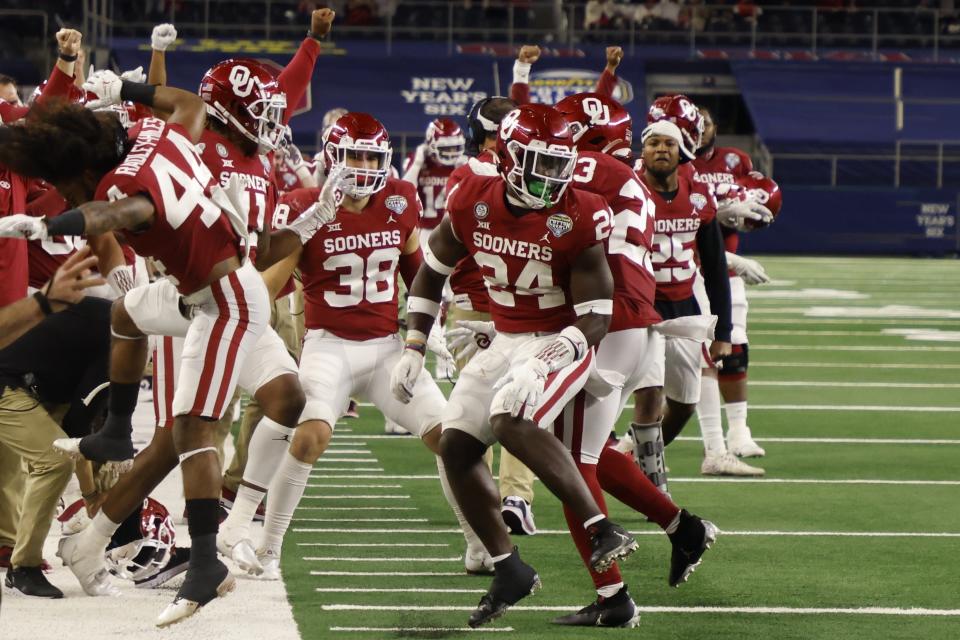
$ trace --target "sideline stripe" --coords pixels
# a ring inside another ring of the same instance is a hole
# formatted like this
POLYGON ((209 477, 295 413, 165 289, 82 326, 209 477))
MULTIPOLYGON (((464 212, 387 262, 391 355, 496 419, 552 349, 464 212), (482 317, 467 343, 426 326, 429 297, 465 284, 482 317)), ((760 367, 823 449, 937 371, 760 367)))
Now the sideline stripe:
MULTIPOLYGON (((340 489, 361 488, 365 489, 372 488, 385 488, 398 489, 403 487, 399 484, 363 484, 353 485, 331 484, 319 484, 309 483, 305 486, 315 488, 336 488, 340 489)), ((314 477, 312 473, 310 477, 314 477)))
POLYGON ((960 389, 960 384, 946 383, 913 383, 891 382, 845 382, 823 381, 760 381, 750 380, 750 386, 780 387, 799 387, 852 388, 894 388, 917 389, 960 389))
POLYGON ((315 466, 314 469, 321 469, 324 471, 337 471, 360 472, 360 471, 367 472, 377 472, 381 473, 385 470, 381 467, 365 467, 361 468, 341 467, 319 467, 315 466))
POLYGON ((960 406, 908 406, 886 405, 807 405, 785 404, 756 405, 750 404, 750 410, 816 411, 864 411, 930 413, 951 413, 960 412, 960 406))
POLYGON ((751 343, 751 350, 759 351, 763 350, 812 351, 829 351, 834 352, 838 351, 857 352, 960 352, 960 347, 932 346, 887 346, 865 345, 783 345, 755 344, 751 343))
POLYGON ((397 542, 383 543, 325 543, 303 542, 298 542, 296 546, 321 547, 363 547, 361 548, 384 547, 395 548, 399 546, 404 547, 448 547, 452 545, 446 543, 412 543, 406 542, 401 544, 397 542))
POLYGON ((750 326, 769 324, 787 324, 791 325, 802 324, 847 325, 868 325, 901 326, 905 324, 938 326, 939 325, 953 325, 959 321, 955 318, 932 319, 926 318, 882 319, 878 318, 822 318, 799 317, 795 318, 750 318, 750 326))
POLYGON ((327 556, 321 557, 312 557, 309 556, 301 558, 305 561, 314 562, 463 562, 463 556, 445 557, 331 557, 327 556))
POLYGON ((359 571, 355 572, 347 571, 320 571, 312 570, 308 574, 318 576, 358 576, 373 577, 377 576, 384 577, 390 576, 407 577, 463 577, 466 575, 464 571, 456 572, 367 572, 359 571))
POLYGON ((345 523, 354 522, 429 522, 429 518, 298 518, 295 520, 302 522, 341 522, 345 523))
POLYGON ((302 497, 305 499, 328 500, 351 500, 355 499, 360 500, 387 499, 410 499, 409 495, 353 495, 310 495, 306 494, 302 497))
POLYGON ((515 628, 509 627, 483 627, 479 628, 463 627, 329 627, 329 631, 340 632, 356 632, 360 633, 379 632, 385 632, 403 634, 411 634, 415 637, 421 634, 464 632, 492 633, 501 632, 513 632, 515 628))
MULTIPOLYGON (((332 455, 345 455, 354 454, 369 455, 373 455, 371 450, 366 449, 348 449, 343 448, 331 451, 332 455)), ((352 446, 352 443, 349 445, 352 446)))
MULTIPOLYGON (((637 606, 639 612, 654 613, 717 613, 740 614, 783 614, 816 615, 829 614, 852 615, 932 616, 953 617, 960 616, 960 609, 897 608, 893 607, 871 607, 851 608, 829 607, 706 607, 699 606, 683 607, 637 606)), ((455 606, 439 605, 419 606, 413 605, 387 606, 341 604, 320 605, 323 610, 332 611, 473 611, 475 606, 455 606)), ((514 605, 511 609, 515 611, 540 611, 544 612, 577 610, 578 604, 559 606, 534 606, 514 605)))
POLYGON ((766 362, 762 361, 751 361, 750 366, 790 368, 845 368, 894 369, 951 369, 949 370, 960 369, 960 364, 892 363, 848 363, 794 362, 766 362))
POLYGON ((395 507, 365 506, 338 507, 330 506, 298 506, 296 510, 311 510, 334 511, 416 511, 417 507, 395 507))
POLYGON ((318 463, 335 463, 356 464, 377 463, 380 461, 376 458, 343 458, 321 457, 318 461, 318 463))
MULTIPOLYGON (((813 479, 791 478, 736 478, 708 477, 677 477, 670 478, 670 482, 679 483, 736 483, 779 484, 813 484, 836 485, 890 485, 899 486, 903 485, 920 486, 951 486, 960 485, 960 481, 946 480, 906 480, 884 479, 813 479)), ((386 476, 393 479, 416 480, 438 480, 438 475, 408 475, 386 476)), ((365 476, 352 476, 358 478, 362 478, 365 476)), ((346 496, 350 498, 355 496, 346 496)))
POLYGON ((485 593, 486 589, 467 589, 445 588, 354 588, 350 587, 344 588, 325 588, 320 587, 313 589, 317 592, 328 593, 433 593, 485 593))
MULTIPOLYGON (((782 443, 847 444, 865 444, 930 445, 955 445, 960 444, 960 439, 904 439, 882 438, 827 438, 805 437, 762 437, 754 439, 759 442, 782 443)), ((701 437, 691 437, 680 436, 675 440, 698 442, 703 442, 701 437)))
MULTIPOLYGON (((721 536, 744 537, 829 537, 874 538, 960 538, 960 532, 926 532, 842 531, 734 531, 720 530, 721 536)), ((429 534, 462 533, 459 528, 437 528, 435 529, 293 529, 298 532, 313 532, 388 533, 397 532, 429 534)), ((642 529, 630 532, 635 536, 664 536, 663 532, 659 530, 642 529)), ((537 535, 570 535, 568 530, 537 529, 537 535)))

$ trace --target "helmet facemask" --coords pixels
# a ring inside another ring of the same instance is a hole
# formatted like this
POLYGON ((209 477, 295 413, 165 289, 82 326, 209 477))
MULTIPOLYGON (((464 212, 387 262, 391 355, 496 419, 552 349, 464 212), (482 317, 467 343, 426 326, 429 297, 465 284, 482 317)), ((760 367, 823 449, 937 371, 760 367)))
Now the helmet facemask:
POLYGON ((455 166, 464 154, 465 150, 465 139, 461 136, 445 136, 431 142, 429 146, 429 150, 432 157, 440 164, 446 166, 455 166))
POLYGON ((335 160, 333 166, 341 168, 341 191, 351 198, 359 200, 375 194, 386 186, 393 151, 387 146, 380 146, 376 143, 360 139, 352 142, 343 141, 338 145, 329 144, 329 152, 335 160), (375 160, 375 167, 367 167, 371 159, 375 160), (360 163, 364 166, 355 166, 360 163))
POLYGON ((532 209, 542 209, 555 206, 560 200, 572 179, 577 157, 576 151, 562 146, 554 145, 547 147, 544 143, 536 141, 528 146, 514 140, 505 145, 514 165, 505 178, 513 195, 521 200, 524 204, 532 209))

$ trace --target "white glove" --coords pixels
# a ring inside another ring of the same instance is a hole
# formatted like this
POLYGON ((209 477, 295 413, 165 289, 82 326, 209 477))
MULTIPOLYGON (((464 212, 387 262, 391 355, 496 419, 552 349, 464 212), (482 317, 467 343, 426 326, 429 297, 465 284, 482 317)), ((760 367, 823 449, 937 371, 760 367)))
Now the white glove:
POLYGON ((454 358, 448 349, 445 343, 443 326, 438 322, 434 322, 427 340, 427 349, 435 354, 440 361, 445 361, 451 365, 454 363, 454 358))
POLYGON ((100 109, 112 106, 121 102, 120 94, 123 79, 119 76, 109 70, 99 70, 90 75, 83 84, 82 88, 95 94, 98 99, 86 103, 86 107, 93 110, 100 109))
POLYGON ((404 173, 402 180, 416 184, 418 183, 419 174, 426 159, 426 144, 421 144, 416 147, 415 153, 410 165, 404 173))
POLYGON ((177 32, 173 24, 164 23, 155 26, 152 31, 151 42, 152 49, 158 51, 165 51, 177 38, 177 32))
POLYGON ((728 267, 742 278, 747 285, 756 285, 770 282, 770 278, 766 273, 764 267, 758 261, 727 252, 726 254, 728 267))
POLYGON ((29 240, 44 240, 48 238, 47 227, 42 218, 31 216, 24 214, 15 214, 0 218, 0 237, 19 238, 25 238, 29 240))
POLYGON ((297 234, 304 245, 313 237, 320 227, 331 222, 335 219, 341 196, 339 189, 343 182, 344 173, 342 167, 336 167, 330 173, 324 183, 318 200, 286 227, 297 234))
POLYGON ((496 334, 493 321, 480 321, 456 320, 457 327, 446 331, 446 339, 449 350, 458 352, 461 358, 470 359, 478 350, 488 348, 496 334))
POLYGON ((746 226, 746 220, 752 220, 759 226, 764 226, 772 222, 773 216, 769 209, 758 203, 752 202, 730 201, 718 207, 717 218, 722 225, 742 231, 749 231, 750 227, 746 226))
POLYGON ((405 348, 401 357, 391 373, 390 384, 391 392, 397 400, 405 404, 409 403, 413 396, 413 391, 417 380, 423 368, 424 358, 422 354, 412 348, 405 348))
POLYGON ((544 392, 545 382, 549 373, 549 367, 545 362, 537 357, 533 357, 517 367, 509 371, 494 384, 494 390, 503 393, 503 403, 508 409, 511 416, 527 418, 538 405, 544 392))
POLYGON ((132 267, 124 264, 116 267, 108 274, 106 279, 108 284, 112 290, 118 297, 122 297, 127 292, 134 288, 134 276, 132 267))
POLYGON ((142 65, 138 67, 121 73, 120 76, 121 80, 125 80, 140 83, 145 83, 147 79, 147 75, 144 73, 142 65))

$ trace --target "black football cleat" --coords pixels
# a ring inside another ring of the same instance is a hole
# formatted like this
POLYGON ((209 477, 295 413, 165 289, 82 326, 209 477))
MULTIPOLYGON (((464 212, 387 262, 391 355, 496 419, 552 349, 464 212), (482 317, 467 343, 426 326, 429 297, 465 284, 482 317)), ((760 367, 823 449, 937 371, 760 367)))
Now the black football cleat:
POLYGON ((35 567, 26 567, 8 568, 5 579, 5 586, 23 595, 37 598, 58 599, 63 598, 63 593, 46 579, 39 565, 35 567))
POLYGON ((715 541, 719 530, 713 523, 691 514, 684 509, 680 513, 680 520, 676 532, 668 535, 672 545, 671 563, 669 577, 669 586, 676 587, 686 581, 700 563, 706 550, 710 548, 715 541))
POLYGON ((523 598, 532 594, 539 589, 541 585, 539 577, 535 569, 521 561, 515 546, 511 556, 495 564, 495 575, 489 590, 481 599, 477 607, 471 614, 467 624, 472 628, 476 628, 503 615, 509 607, 515 604, 523 598))
POLYGON ((224 597, 235 589, 236 581, 224 564, 218 560, 208 565, 190 568, 173 602, 165 608, 156 621, 157 626, 163 628, 178 623, 194 614, 202 607, 218 597, 224 597))
POLYGON ((616 594, 608 598, 598 596, 597 600, 575 613, 555 618, 553 624, 569 626, 609 627, 634 628, 639 624, 640 616, 639 610, 628 592, 626 584, 616 594))
POLYGON ((625 558, 631 554, 639 547, 633 536, 622 527, 606 519, 594 524, 588 530, 593 548, 590 559, 590 565, 597 573, 602 573, 610 569, 614 562, 625 558))

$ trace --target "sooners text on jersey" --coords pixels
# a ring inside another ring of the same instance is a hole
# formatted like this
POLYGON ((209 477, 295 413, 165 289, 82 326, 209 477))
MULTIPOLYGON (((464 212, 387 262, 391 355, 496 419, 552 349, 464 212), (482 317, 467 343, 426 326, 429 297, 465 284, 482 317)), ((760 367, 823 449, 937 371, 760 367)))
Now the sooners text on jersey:
POLYGON ((487 287, 492 318, 498 331, 512 333, 559 331, 576 320, 569 294, 570 271, 577 256, 592 245, 602 243, 610 232, 611 214, 606 202, 598 196, 574 189, 567 189, 560 203, 554 207, 516 217, 507 208, 505 196, 506 186, 502 177, 471 175, 464 176, 449 195, 448 211, 454 232, 470 253, 479 267, 487 287))
POLYGON ((154 220, 150 227, 140 232, 125 230, 120 232, 137 254, 160 261, 168 274, 173 277, 181 294, 188 294, 200 289, 217 263, 238 255, 239 241, 227 218, 210 198, 211 190, 215 185, 214 177, 201 159, 183 127, 175 124, 169 125, 156 118, 144 118, 128 132, 132 146, 122 163, 105 175, 98 185, 95 199, 113 201, 144 193, 155 206, 154 220))
POLYGON ((679 173, 677 195, 668 203, 659 192, 650 189, 656 209, 653 240, 654 245, 653 264, 657 284, 656 299, 678 301, 690 298, 693 294, 693 283, 698 266, 696 255, 696 236, 701 226, 712 221, 716 214, 716 202, 709 185, 696 182, 679 173))
MULTIPOLYGON (((304 247, 299 263, 304 287, 306 328, 323 329, 348 340, 367 340, 394 334, 399 330, 398 316, 397 267, 401 253, 411 234, 415 231, 420 213, 420 206, 414 185, 400 180, 388 179, 385 187, 374 195, 360 214, 340 208, 334 221, 323 226, 304 247)), ((298 189, 283 196, 277 213, 277 223, 293 220, 318 199, 320 189, 298 189)))
POLYGON ((613 212, 612 230, 606 242, 607 259, 614 281, 613 315, 609 332, 633 328, 642 328, 660 321, 660 316, 653 307, 656 285, 651 257, 655 207, 650 191, 626 164, 607 154, 588 151, 579 151, 573 187, 594 193, 604 198, 613 212))

